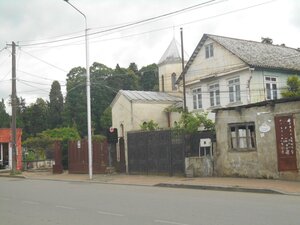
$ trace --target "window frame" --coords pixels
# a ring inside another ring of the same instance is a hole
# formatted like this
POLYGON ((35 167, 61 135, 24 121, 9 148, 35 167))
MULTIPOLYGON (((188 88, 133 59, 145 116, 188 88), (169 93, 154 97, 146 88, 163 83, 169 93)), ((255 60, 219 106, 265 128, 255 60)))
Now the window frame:
POLYGON ((257 148, 255 124, 254 122, 246 122, 244 123, 232 123, 228 124, 229 142, 230 142, 229 146, 231 151, 256 151, 257 148))
POLYGON ((203 109, 202 93, 202 88, 200 87, 196 88, 193 88, 192 91, 193 106, 193 110, 203 109))
POLYGON ((220 87, 219 83, 215 83, 213 84, 209 84, 208 86, 210 102, 210 106, 213 107, 220 106, 221 102, 220 104, 220 87))
POLYGON ((206 59, 210 58, 214 56, 214 50, 213 43, 212 43, 205 45, 205 57, 206 59))
POLYGON ((278 99, 278 86, 277 77, 273 76, 264 76, 264 82, 265 92, 265 96, 266 100, 274 100, 278 99))
POLYGON ((177 77, 176 73, 172 73, 171 78, 172 87, 172 91, 176 91, 177 90, 176 83, 176 79, 177 77))
POLYGON ((229 98, 229 102, 231 103, 240 102, 241 100, 241 95, 240 82, 240 78, 238 77, 234 78, 228 80, 229 98), (231 89, 232 87, 232 91, 231 89))

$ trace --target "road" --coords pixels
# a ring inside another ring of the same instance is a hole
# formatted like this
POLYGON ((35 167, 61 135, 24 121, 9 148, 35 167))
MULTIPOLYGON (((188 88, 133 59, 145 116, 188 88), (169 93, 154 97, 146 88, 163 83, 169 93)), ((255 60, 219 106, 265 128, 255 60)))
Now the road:
POLYGON ((300 225, 300 196, 292 196, 272 194, 262 194, 197 190, 139 186, 101 184, 97 183, 36 180, 9 178, 0 178, 0 224, 7 225, 95 225, 195 225, 280 225, 284 224, 291 225, 300 225))

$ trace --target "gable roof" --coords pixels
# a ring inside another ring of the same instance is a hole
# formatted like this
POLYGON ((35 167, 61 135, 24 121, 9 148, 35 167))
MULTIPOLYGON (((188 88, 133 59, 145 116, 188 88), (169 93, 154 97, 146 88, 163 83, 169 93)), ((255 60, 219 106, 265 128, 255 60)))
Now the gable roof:
POLYGON ((181 62, 181 58, 177 45, 175 38, 174 37, 166 50, 162 56, 158 63, 159 65, 165 63, 174 63, 181 62))
POLYGON ((247 64, 253 67, 274 69, 290 71, 294 71, 296 72, 300 71, 300 52, 299 50, 283 46, 264 43, 246 40, 239 39, 220 36, 208 34, 204 34, 194 51, 187 64, 183 72, 179 78, 177 82, 182 79, 182 74, 186 73, 196 57, 198 53, 203 46, 206 40, 209 38, 223 46, 226 49, 235 55, 247 64))
POLYGON ((114 99, 111 104, 112 107, 121 95, 125 96, 129 101, 137 102, 150 103, 163 103, 167 102, 172 103, 182 102, 182 99, 178 97, 168 94, 164 92, 160 92, 142 91, 120 90, 117 95, 114 99))

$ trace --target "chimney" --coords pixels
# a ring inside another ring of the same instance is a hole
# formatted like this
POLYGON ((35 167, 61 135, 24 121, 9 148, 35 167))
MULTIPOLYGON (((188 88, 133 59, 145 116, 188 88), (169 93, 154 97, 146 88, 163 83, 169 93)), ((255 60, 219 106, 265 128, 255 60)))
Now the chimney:
POLYGON ((273 40, 272 39, 267 37, 268 38, 263 38, 262 36, 261 40, 263 40, 260 42, 267 44, 272 44, 273 42, 273 40))

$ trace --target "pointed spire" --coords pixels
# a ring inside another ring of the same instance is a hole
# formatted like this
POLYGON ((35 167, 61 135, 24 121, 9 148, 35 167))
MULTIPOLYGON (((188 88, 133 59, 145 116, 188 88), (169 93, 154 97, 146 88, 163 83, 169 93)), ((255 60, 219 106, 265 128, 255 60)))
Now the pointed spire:
POLYGON ((166 63, 170 63, 179 62, 181 61, 181 57, 179 52, 175 38, 173 37, 172 41, 171 42, 161 58, 158 64, 166 63))

